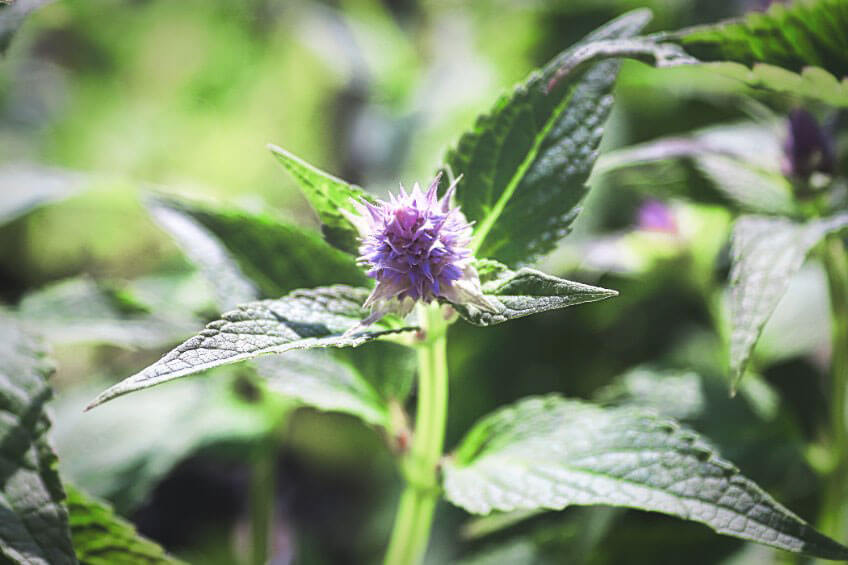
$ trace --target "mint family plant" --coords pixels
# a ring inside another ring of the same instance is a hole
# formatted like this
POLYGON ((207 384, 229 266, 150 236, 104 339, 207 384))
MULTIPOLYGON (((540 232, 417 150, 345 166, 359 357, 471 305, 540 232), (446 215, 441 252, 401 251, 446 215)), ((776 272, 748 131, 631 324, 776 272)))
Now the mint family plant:
MULTIPOLYGON (((698 435, 649 410, 630 407, 607 407, 553 395, 523 399, 480 420, 451 452, 444 453, 444 435, 449 409, 448 338, 450 325, 460 320, 483 328, 543 312, 615 297, 615 291, 562 279, 525 266, 555 248, 577 216, 609 112, 620 57, 633 57, 663 66, 711 60, 751 62, 748 53, 722 47, 724 39, 746 33, 766 41, 748 21, 687 32, 638 37, 650 14, 639 10, 612 21, 554 59, 494 105, 447 153, 441 171, 425 191, 417 186, 383 200, 314 167, 281 148, 271 146, 272 153, 293 176, 318 215, 327 244, 304 236, 309 252, 302 260, 332 265, 358 283, 293 289, 279 299, 247 302, 226 313, 152 365, 103 392, 88 408, 120 396, 219 366, 273 354, 288 354, 259 361, 290 395, 309 405, 348 412, 385 431, 398 448, 398 463, 406 482, 387 549, 386 564, 420 563, 426 550, 436 506, 441 497, 473 514, 566 508, 571 505, 611 505, 659 512, 705 524, 718 532, 786 550, 831 559, 848 559, 848 549, 812 528, 748 479, 698 435), (385 396, 349 374, 340 377, 329 359, 297 356, 296 349, 375 347, 378 342, 390 342, 415 351, 417 387, 413 426, 408 430, 403 391, 385 396)), ((848 216, 836 213, 828 191, 817 191, 812 206, 799 201, 786 216, 740 217, 734 231, 732 371, 740 376, 761 328, 808 252, 824 238, 837 322, 834 326, 833 488, 832 503, 844 501, 845 433, 846 341, 848 270, 839 231, 848 226, 848 216)), ((767 62, 783 66, 777 89, 812 79, 787 53, 757 49, 767 62)), ((264 562, 267 537, 255 527, 255 562, 264 562)), ((762 17, 774 27, 797 20, 776 9, 762 17)), ((155 202, 161 218, 169 205, 155 202)), ((835 3, 819 2, 822 12, 835 3)), ((831 88, 820 96, 838 97, 831 88)))

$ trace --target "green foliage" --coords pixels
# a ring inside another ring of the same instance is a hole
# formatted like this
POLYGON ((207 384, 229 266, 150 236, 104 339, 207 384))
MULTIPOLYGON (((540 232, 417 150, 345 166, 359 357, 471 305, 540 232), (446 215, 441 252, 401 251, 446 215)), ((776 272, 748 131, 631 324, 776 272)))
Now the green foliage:
POLYGON ((287 414, 287 404, 263 388, 243 369, 222 368, 215 371, 214 378, 185 380, 168 387, 155 388, 137 396, 132 401, 109 404, 89 413, 83 413, 84 406, 97 391, 97 385, 83 387, 58 399, 54 408, 57 425, 53 435, 57 452, 61 458, 63 475, 87 492, 111 501, 121 513, 128 513, 137 509, 161 480, 179 464, 194 454, 218 448, 238 457, 247 457, 250 447, 265 439, 287 414))
POLYGON ((88 407, 91 408, 118 396, 222 365, 254 358, 266 354, 321 347, 354 347, 390 334, 414 329, 388 326, 386 321, 373 325, 374 329, 345 333, 357 327, 368 314, 361 306, 368 294, 367 289, 337 286, 295 291, 280 299, 259 301, 243 305, 237 309, 223 314, 223 318, 207 325, 206 329, 173 350, 153 365, 111 387, 96 398, 88 407))
POLYGON ((182 562, 167 555, 159 545, 139 536, 132 524, 116 515, 108 505, 90 498, 72 486, 66 486, 70 530, 76 555, 81 565, 178 565, 182 562))
POLYGON ((68 517, 63 502, 65 495, 56 469, 57 459, 47 441, 47 432, 51 424, 43 409, 52 394, 46 379, 52 371, 52 365, 45 359, 42 347, 20 329, 17 324, 5 317, 0 317, 0 357, 3 361, 0 367, 0 404, 4 414, 0 424, 0 554, 8 561, 19 563, 72 564, 76 562, 68 531, 68 517))
POLYGON ((508 511, 539 508, 560 509, 570 505, 613 505, 660 512, 706 524, 718 532, 791 551, 832 559, 848 558, 848 549, 818 533, 738 472, 737 468, 719 457, 712 447, 695 434, 648 410, 629 408, 604 408, 555 396, 529 398, 495 412, 473 427, 444 468, 444 485, 447 499, 471 512, 485 514, 493 510, 508 511))
POLYGON ((361 189, 316 168, 282 148, 270 145, 269 148, 277 159, 296 181, 302 192, 314 209, 322 225, 322 231, 326 240, 331 244, 348 253, 357 254, 357 241, 358 233, 355 228, 341 212, 343 210, 356 213, 351 201, 360 199, 373 200, 368 194, 361 189))
POLYGON ((803 224, 784 218, 775 217, 743 216, 734 224, 732 240, 732 253, 733 269, 731 275, 730 311, 731 319, 730 356, 730 368, 735 384, 741 378, 765 323, 785 293, 792 277, 801 267, 809 251, 828 234, 848 227, 848 215, 842 214, 828 218, 814 220, 803 224))
POLYGON ((618 295, 617 291, 592 286, 555 277, 530 268, 523 268, 515 272, 490 260, 485 260, 482 264, 481 282, 483 293, 497 301, 497 312, 485 312, 471 304, 454 304, 453 306, 466 321, 481 326, 488 326, 539 313, 584 303, 602 300, 618 295))
MULTIPOLYGON (((578 46, 559 55, 540 71, 534 72, 510 94, 501 97, 489 113, 480 117, 472 130, 466 133, 446 155, 445 164, 451 174, 464 176, 457 192, 457 200, 468 219, 476 222, 474 248, 478 255, 495 258, 509 265, 530 262, 537 255, 550 251, 561 237, 566 234, 578 211, 577 207, 587 190, 585 183, 596 158, 604 123, 612 105, 611 91, 617 74, 617 64, 610 62, 599 64, 581 76, 569 78, 549 90, 549 84, 558 69, 578 46)), ((648 11, 635 11, 609 23, 586 38, 584 43, 603 39, 632 36, 642 29, 650 17, 648 11)))
MULTIPOLYGON (((242 272, 259 287, 264 297, 277 297, 296 289, 332 284, 365 285, 368 280, 348 255, 330 247, 313 232, 283 221, 270 212, 262 211, 255 212, 235 207, 212 206, 161 197, 150 200, 149 207, 151 212, 182 246, 189 257, 197 253, 199 238, 182 235, 186 222, 192 221, 212 234, 235 261, 242 272)), ((221 284, 221 278, 212 264, 208 278, 216 284, 221 284)), ((194 261, 200 266, 209 262, 199 258, 194 261)), ((239 295, 228 293, 232 301, 239 295)), ((233 304, 245 303, 249 298, 233 304)))

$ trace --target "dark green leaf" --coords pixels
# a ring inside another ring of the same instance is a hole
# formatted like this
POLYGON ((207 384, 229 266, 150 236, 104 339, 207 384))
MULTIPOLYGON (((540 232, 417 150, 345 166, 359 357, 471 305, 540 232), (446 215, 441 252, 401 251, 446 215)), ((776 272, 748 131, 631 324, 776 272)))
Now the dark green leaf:
MULTIPOLYGON (((350 256, 329 246, 315 233, 283 221, 269 212, 254 212, 236 208, 217 207, 159 197, 150 200, 148 207, 163 227, 173 233, 178 242, 185 239, 180 228, 185 224, 177 217, 188 217, 190 222, 211 233, 229 253, 243 273, 256 283, 265 297, 277 297, 296 289, 332 284, 366 285, 368 279, 350 256)), ((189 237, 182 245, 187 248, 194 243, 189 237)), ((228 307, 248 301, 243 300, 228 307)), ((187 249, 189 256, 193 253, 187 249)))
POLYGON ((764 325, 786 291, 792 277, 801 267, 809 251, 823 238, 830 233, 848 227, 848 213, 801 224, 785 218, 753 216, 743 216, 734 224, 731 250, 733 267, 730 277, 730 316, 731 326, 730 349, 730 369, 735 383, 741 378, 764 325))
POLYGON ((496 412, 476 424, 444 466, 444 485, 447 499, 473 513, 541 508, 560 509, 572 505, 613 505, 655 511, 703 523, 717 532, 787 550, 833 559, 848 559, 848 549, 819 533, 746 478, 697 435, 652 412, 637 408, 605 408, 553 395, 526 399, 496 412))
POLYGON ((81 565, 175 565, 183 563, 167 555, 159 545, 139 535, 132 524, 116 515, 108 505, 88 497, 71 485, 66 485, 70 528, 74 549, 81 565))
POLYGON ((452 305, 465 320, 476 325, 483 326, 495 325, 510 320, 588 302, 603 300, 618 295, 616 291, 588 285, 559 278, 528 268, 523 268, 515 272, 489 259, 477 263, 482 265, 480 274, 483 292, 497 303, 497 312, 486 312, 470 304, 461 305, 457 304, 452 305))
POLYGON ((52 371, 52 366, 44 357, 44 351, 12 321, 7 318, 0 317, 0 438, 0 555, 10 562, 57 565, 76 563, 68 529, 67 513, 63 504, 65 496, 56 468, 56 458, 46 438, 50 423, 44 411, 45 404, 52 396, 46 378, 52 371))
MULTIPOLYGON (((446 165, 454 175, 464 175, 457 192, 457 200, 468 219, 476 222, 474 248, 477 255, 496 258, 510 265, 529 262, 537 255, 549 251, 566 232, 578 213, 577 207, 587 190, 585 182, 595 161, 604 123, 612 105, 611 91, 616 78, 618 66, 614 61, 593 66, 587 73, 561 81, 551 90, 548 86, 556 71, 578 46, 561 54, 540 71, 534 72, 510 94, 502 96, 488 114, 480 117, 472 130, 464 135, 445 158, 446 165)), ((640 31, 651 16, 648 11, 635 11, 609 23, 586 38, 583 42, 632 36, 640 31)))
POLYGON ((224 447, 245 457, 250 448, 266 438, 286 414, 286 406, 277 396, 264 390, 256 378, 243 368, 223 367, 214 371, 214 378, 186 379, 171 386, 152 389, 125 402, 109 403, 92 412, 82 413, 84 406, 102 388, 96 384, 79 388, 61 396, 54 404, 56 426, 53 433, 63 475, 87 492, 110 501, 124 514, 134 511, 147 499, 151 491, 173 468, 192 455, 209 448, 224 447))
POLYGON ((351 203, 352 199, 362 199, 373 201, 373 197, 358 187, 320 170, 285 150, 273 145, 267 146, 279 161, 296 180, 302 192, 315 210, 322 225, 322 231, 327 241, 342 250, 352 254, 357 254, 357 245, 358 231, 339 210, 345 210, 356 213, 351 203))
POLYGON ((254 358, 264 354, 281 353, 292 350, 325 347, 354 347, 389 334, 413 329, 387 326, 390 321, 386 319, 366 330, 345 334, 349 330, 353 330, 369 313, 361 307, 369 291, 366 289, 337 285, 337 286, 295 291, 280 299, 252 302, 224 314, 221 319, 208 324, 206 329, 173 350, 153 365, 113 386, 99 396, 90 404, 89 408, 118 396, 218 366, 254 358))
POLYGON ((53 343, 107 343, 136 348, 151 348, 171 344, 191 334, 197 323, 190 313, 184 312, 182 316, 161 312, 148 312, 144 304, 136 300, 128 290, 112 287, 84 277, 59 282, 25 296, 18 308, 18 317, 53 343))

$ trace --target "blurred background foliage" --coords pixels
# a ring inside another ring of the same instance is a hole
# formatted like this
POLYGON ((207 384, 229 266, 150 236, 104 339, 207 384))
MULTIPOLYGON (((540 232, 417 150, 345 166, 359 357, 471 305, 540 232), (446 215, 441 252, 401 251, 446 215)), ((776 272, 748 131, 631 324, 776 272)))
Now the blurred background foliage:
MULTIPOLYGON (((149 536, 191 563, 234 563, 244 553, 251 462, 262 455, 272 430, 277 463, 275 563, 364 563, 381 558, 400 486, 389 446, 352 416, 299 408, 244 365, 152 389, 83 415, 79 411, 100 387, 136 372, 225 306, 213 282, 150 217, 143 203, 151 191, 237 205, 252 214, 280 217, 311 230, 318 226, 306 203, 264 147, 271 141, 376 194, 433 175, 447 146, 508 87, 595 27, 626 10, 647 5, 655 14, 649 32, 709 22, 761 8, 765 2, 734 0, 428 1, 138 0, 50 2, 30 15, 0 61, 0 296, 5 306, 46 336, 56 361, 53 435, 63 476, 110 502, 149 536)), ((449 446, 481 415, 524 395, 556 391, 579 397, 650 405, 704 433, 749 476, 802 516, 813 520, 818 505, 817 448, 827 408, 822 385, 828 360, 827 292, 821 268, 814 261, 796 278, 766 329, 752 373, 735 399, 727 397, 725 286, 728 271, 727 236, 738 198, 715 189, 723 170, 692 162, 667 161, 644 168, 615 169, 615 149, 667 136, 708 134, 717 126, 741 163, 767 159, 777 171, 787 112, 805 101, 748 89, 737 82, 698 68, 659 70, 626 61, 616 87, 617 104, 609 121, 592 190, 573 234, 543 263, 546 271, 620 290, 619 298, 481 330, 458 323, 452 329, 449 446)), ((470 519, 461 510, 440 506, 429 562, 506 563, 770 563, 780 560, 774 551, 714 535, 705 527, 643 512, 581 507, 536 515, 470 519)), ((237 292, 260 297, 289 289, 283 278, 237 292)), ((809 107, 824 119, 838 118, 821 108, 809 107)))

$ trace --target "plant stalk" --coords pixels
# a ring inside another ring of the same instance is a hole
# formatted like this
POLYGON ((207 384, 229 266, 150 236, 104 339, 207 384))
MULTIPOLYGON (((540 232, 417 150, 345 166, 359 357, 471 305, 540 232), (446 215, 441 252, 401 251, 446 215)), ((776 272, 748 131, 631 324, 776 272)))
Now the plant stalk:
POLYGON ((411 448, 402 464, 407 484, 402 494, 385 560, 385 565, 413 565, 420 563, 426 551, 436 505, 439 497, 438 476, 438 465, 442 455, 446 423, 448 394, 448 374, 446 352, 446 338, 447 324, 437 303, 427 306, 419 305, 418 312, 423 338, 417 345, 418 363, 418 393, 416 419, 411 448))
POLYGON ((271 533, 275 509, 274 483, 276 451, 275 442, 269 440, 261 443, 254 459, 252 469, 249 495, 250 507, 250 534, 251 548, 249 564, 254 565, 267 565, 269 558, 271 533))
POLYGON ((848 258, 842 239, 835 235, 827 238, 824 259, 831 301, 832 321, 831 394, 830 399, 830 448, 833 464, 829 470, 819 525, 822 531, 837 540, 844 541, 848 523, 848 454, 848 430, 846 430, 846 396, 848 396, 848 258))

